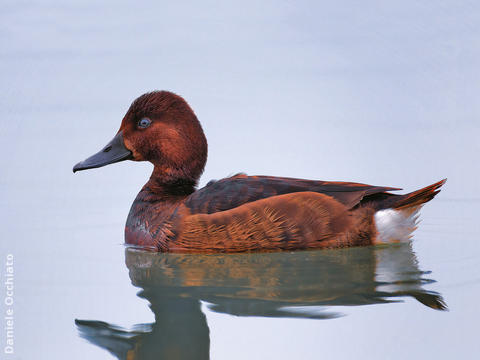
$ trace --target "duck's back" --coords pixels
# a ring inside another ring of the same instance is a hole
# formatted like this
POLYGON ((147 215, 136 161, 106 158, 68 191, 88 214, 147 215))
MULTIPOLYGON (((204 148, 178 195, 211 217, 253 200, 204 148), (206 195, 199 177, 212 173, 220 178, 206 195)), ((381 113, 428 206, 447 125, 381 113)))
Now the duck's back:
POLYGON ((386 196, 398 196, 391 194, 386 194, 385 191, 401 190, 397 188, 376 186, 349 182, 333 182, 280 177, 260 176, 248 176, 243 174, 239 174, 234 176, 217 181, 212 181, 203 188, 195 192, 189 196, 185 203, 192 213, 197 214, 201 213, 208 214, 232 209, 247 203, 280 195, 302 192, 312 192, 324 194, 333 198, 349 208, 353 207, 359 203, 364 197, 382 193, 386 196))

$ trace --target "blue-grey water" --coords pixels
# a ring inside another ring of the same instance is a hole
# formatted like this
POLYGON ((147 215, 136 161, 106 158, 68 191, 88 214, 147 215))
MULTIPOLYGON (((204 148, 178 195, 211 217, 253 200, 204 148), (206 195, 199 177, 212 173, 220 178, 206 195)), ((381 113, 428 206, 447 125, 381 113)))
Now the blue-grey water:
POLYGON ((479 353, 477 300, 480 295, 480 240, 478 180, 480 175, 480 107, 480 4, 472 1, 340 2, 287 1, 199 2, 53 1, 3 1, 0 16, 0 220, 1 311, 0 352, 2 359, 266 359, 334 359, 477 358, 479 353), (123 247, 123 227, 131 203, 152 169, 149 164, 126 162, 72 175, 71 166, 100 149, 113 137, 130 102, 143 92, 155 89, 173 90, 186 98, 198 115, 209 141, 209 160, 200 184, 238 172, 329 180, 341 180, 402 187, 408 192, 448 176, 443 192, 423 208, 419 228, 410 244, 307 252, 240 255, 189 255, 145 253, 123 247))

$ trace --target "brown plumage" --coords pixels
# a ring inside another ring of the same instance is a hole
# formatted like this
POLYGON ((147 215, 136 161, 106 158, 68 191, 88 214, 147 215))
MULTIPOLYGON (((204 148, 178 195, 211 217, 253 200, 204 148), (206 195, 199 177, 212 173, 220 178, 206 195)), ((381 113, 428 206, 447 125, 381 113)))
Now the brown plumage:
POLYGON ((387 192, 400 189, 345 182, 332 182, 261 176, 247 176, 242 174, 210 183, 202 189, 194 190, 205 165, 207 156, 207 143, 200 124, 188 104, 179 96, 164 90, 145 94, 134 101, 124 118, 117 136, 100 152, 75 166, 74 171, 103 166, 109 163, 130 159, 137 161, 151 161, 154 165, 154 170, 150 179, 138 195, 131 208, 126 225, 126 242, 160 251, 191 252, 238 252, 330 248, 375 244, 377 237, 374 215, 377 211, 390 208, 410 214, 437 194, 444 180, 406 195, 395 195, 387 192))

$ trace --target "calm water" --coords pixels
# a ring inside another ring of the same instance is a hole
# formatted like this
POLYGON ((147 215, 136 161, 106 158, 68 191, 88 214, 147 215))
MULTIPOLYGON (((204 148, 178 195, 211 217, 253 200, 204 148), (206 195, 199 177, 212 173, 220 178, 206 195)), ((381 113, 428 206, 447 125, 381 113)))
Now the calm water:
POLYGON ((55 1, 3 1, 0 16, 0 147, 0 262, 2 277, 0 359, 207 359, 334 359, 477 358, 480 352, 477 299, 480 295, 480 234, 478 185, 480 144, 480 69, 480 4, 468 1, 417 2, 314 2, 244 1, 239 5, 213 2, 113 2, 55 1), (184 255, 147 253, 123 247, 123 230, 129 207, 151 170, 149 164, 127 162, 73 175, 71 166, 98 150, 113 137, 131 100, 151 89, 170 89, 184 96, 196 111, 209 141, 209 159, 201 184, 238 172, 330 180, 341 180, 402 187, 409 191, 449 177, 441 194, 422 209, 422 220, 411 244, 323 251, 241 255, 184 255), (13 354, 4 354, 8 334, 13 335, 13 354), (6 281, 13 282, 13 294, 8 295, 6 281), (7 256, 13 257, 13 266, 7 266, 7 256))
POLYGON ((396 246, 288 253, 240 255, 194 255, 154 254, 128 249, 125 255, 131 281, 134 286, 141 288, 138 296, 148 300, 156 321, 146 324, 138 324, 128 331, 106 322, 78 320, 77 325, 82 337, 94 344, 109 351, 120 359, 135 358, 143 359, 164 358, 209 359, 210 351, 210 332, 206 315, 211 312, 242 317, 263 317, 277 319, 299 319, 326 320, 335 319, 346 315, 338 307, 394 303, 410 297, 430 308, 445 310, 447 306, 439 293, 427 290, 425 285, 435 281, 425 276, 429 273, 420 270, 415 256, 410 246, 405 244, 396 246))

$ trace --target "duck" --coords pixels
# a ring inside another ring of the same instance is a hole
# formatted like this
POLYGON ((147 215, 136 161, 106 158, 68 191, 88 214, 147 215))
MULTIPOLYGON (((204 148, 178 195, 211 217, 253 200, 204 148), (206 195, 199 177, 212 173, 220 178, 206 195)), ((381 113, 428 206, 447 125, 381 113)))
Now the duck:
POLYGON ((393 194, 398 188, 350 182, 309 180, 285 177, 251 176, 241 173, 215 181, 210 181, 205 187, 198 189, 197 185, 206 165, 208 144, 202 127, 193 110, 181 96, 169 91, 151 91, 135 99, 127 111, 115 136, 101 151, 74 165, 73 172, 96 168, 126 160, 147 161, 153 164, 153 171, 148 181, 140 191, 131 206, 125 225, 125 244, 159 252, 200 253, 231 253, 304 250, 374 245, 408 240, 416 228, 419 209, 438 194, 446 179, 407 194, 393 194))

